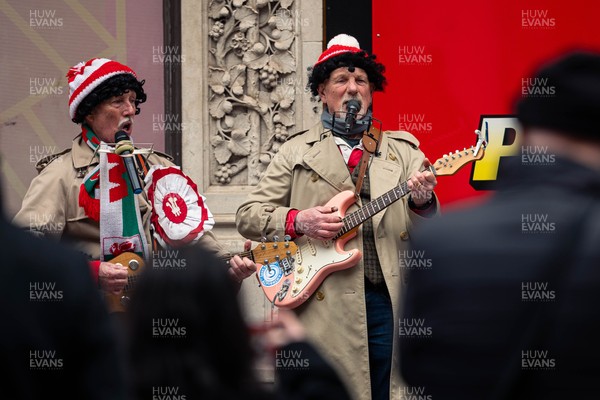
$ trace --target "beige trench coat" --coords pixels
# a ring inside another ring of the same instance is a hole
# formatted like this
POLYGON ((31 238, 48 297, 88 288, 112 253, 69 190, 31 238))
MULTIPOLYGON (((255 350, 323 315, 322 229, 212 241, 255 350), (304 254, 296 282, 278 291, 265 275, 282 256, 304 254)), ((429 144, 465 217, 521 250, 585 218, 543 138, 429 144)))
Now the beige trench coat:
MULTIPOLYGON (((29 230, 33 233, 66 242, 77 250, 82 252, 92 260, 98 260, 100 256, 100 232, 99 223, 87 217, 78 203, 79 193, 84 176, 99 162, 99 158, 78 135, 72 142, 72 147, 60 153, 41 160, 36 167, 39 173, 32 181, 23 201, 22 206, 13 221, 16 225, 29 230)), ((142 223, 148 243, 152 243, 150 231, 151 206, 144 192, 137 197, 140 207, 142 223)), ((220 255, 227 254, 213 236, 211 231, 199 240, 209 248, 220 255)), ((154 153, 148 157, 149 166, 156 165, 170 166, 174 165, 166 156, 154 153)))
MULTIPOLYGON (((308 131, 293 137, 283 144, 268 168, 263 178, 238 210, 236 219, 239 232, 247 238, 259 240, 264 230, 269 240, 275 235, 283 238, 287 213, 291 208, 304 209, 324 204, 341 191, 355 188, 343 159, 330 133, 325 133, 320 123, 308 131)), ((334 273, 326 278, 316 293, 296 310, 307 329, 309 336, 317 346, 335 365, 356 399, 367 400, 371 398, 363 266, 362 261, 355 267, 334 273)), ((399 260, 400 252, 407 250, 412 226, 424 218, 409 210, 406 196, 372 218, 376 240, 376 246, 384 276, 392 300, 394 319, 394 336, 390 399, 400 399, 402 385, 398 365, 398 339, 399 305, 402 280, 399 260)), ((421 167, 424 155, 418 148, 419 141, 407 132, 384 132, 379 157, 374 157, 370 168, 371 198, 379 196, 408 179, 413 172, 421 167)), ((346 248, 362 248, 362 231, 358 236, 346 244, 346 248)), ((347 212, 355 211, 358 206, 352 205, 347 212)))

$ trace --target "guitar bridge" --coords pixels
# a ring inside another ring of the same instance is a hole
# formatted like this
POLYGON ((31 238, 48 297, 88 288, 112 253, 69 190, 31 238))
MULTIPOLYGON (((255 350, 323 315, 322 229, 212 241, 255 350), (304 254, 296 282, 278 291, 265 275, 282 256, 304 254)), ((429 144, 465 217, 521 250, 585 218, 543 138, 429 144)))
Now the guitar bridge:
POLYGON ((276 295, 274 299, 274 304, 276 300, 281 301, 284 299, 288 292, 291 282, 288 278, 283 283, 281 288, 276 295))

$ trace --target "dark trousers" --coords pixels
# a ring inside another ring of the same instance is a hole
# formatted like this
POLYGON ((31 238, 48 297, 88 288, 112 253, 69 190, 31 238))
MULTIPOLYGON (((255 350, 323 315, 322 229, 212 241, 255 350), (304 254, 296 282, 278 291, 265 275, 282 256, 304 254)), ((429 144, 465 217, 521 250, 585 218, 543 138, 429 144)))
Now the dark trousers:
POLYGON ((369 280, 365 278, 365 289, 367 316, 369 351, 370 374, 372 397, 373 400, 389 400, 390 381, 392 354, 393 332, 393 312, 390 298, 385 284, 377 286, 373 285, 369 280))

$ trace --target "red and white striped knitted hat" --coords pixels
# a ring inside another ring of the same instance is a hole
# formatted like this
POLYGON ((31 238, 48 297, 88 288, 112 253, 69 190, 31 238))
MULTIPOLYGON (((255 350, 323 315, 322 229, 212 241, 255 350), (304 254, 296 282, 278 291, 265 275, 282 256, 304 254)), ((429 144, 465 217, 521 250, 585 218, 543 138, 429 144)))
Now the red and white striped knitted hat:
POLYGON ((111 77, 120 74, 132 74, 137 80, 137 76, 131 68, 112 60, 104 58, 93 58, 86 62, 81 62, 70 68, 67 75, 70 92, 69 101, 69 114, 72 120, 74 118, 77 108, 86 96, 102 83, 111 77))
POLYGON ((315 66, 327 60, 332 57, 337 56, 344 53, 357 53, 361 51, 359 43, 356 38, 346 34, 339 34, 331 39, 328 43, 327 48, 319 57, 315 65, 315 66))

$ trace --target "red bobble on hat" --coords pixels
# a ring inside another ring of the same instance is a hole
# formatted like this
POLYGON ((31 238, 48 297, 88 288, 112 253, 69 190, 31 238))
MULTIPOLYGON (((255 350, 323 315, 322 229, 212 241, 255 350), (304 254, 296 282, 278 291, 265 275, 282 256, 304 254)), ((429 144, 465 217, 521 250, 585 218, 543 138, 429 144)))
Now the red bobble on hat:
POLYGON ((327 46, 327 48, 320 56, 315 64, 315 66, 335 56, 345 53, 357 53, 361 51, 359 43, 355 38, 349 35, 345 34, 339 34, 330 40, 327 46))
POLYGON ((115 61, 103 58, 93 58, 86 62, 81 62, 70 68, 67 75, 70 93, 69 100, 69 114, 72 120, 74 118, 77 108, 84 98, 102 83, 111 77, 120 74, 130 74, 137 78, 135 72, 130 68, 115 61))

